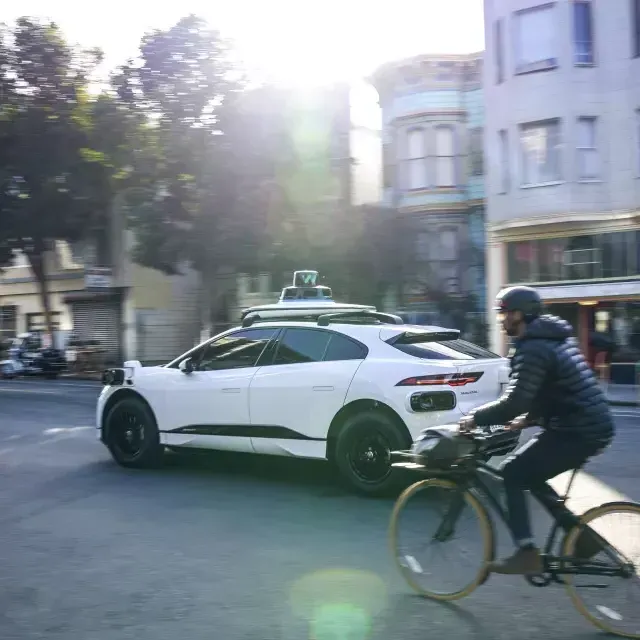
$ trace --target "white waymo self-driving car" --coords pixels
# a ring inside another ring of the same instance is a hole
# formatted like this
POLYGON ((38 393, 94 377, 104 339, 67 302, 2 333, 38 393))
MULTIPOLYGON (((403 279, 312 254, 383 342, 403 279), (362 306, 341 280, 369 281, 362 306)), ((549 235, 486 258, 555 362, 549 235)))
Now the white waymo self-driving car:
POLYGON ((329 460, 353 489, 370 494, 385 492, 395 480, 390 458, 391 450, 407 449, 423 428, 455 421, 474 407, 498 397, 509 376, 508 361, 482 348, 460 339, 458 331, 435 327, 405 325, 398 316, 377 312, 374 307, 335 303, 328 287, 316 285, 317 272, 296 272, 293 286, 285 288, 278 303, 244 310, 241 325, 215 336, 163 366, 143 367, 138 361, 126 362, 122 368, 106 370, 97 409, 98 435, 117 462, 125 466, 147 466, 159 463, 165 449, 197 448, 329 460))

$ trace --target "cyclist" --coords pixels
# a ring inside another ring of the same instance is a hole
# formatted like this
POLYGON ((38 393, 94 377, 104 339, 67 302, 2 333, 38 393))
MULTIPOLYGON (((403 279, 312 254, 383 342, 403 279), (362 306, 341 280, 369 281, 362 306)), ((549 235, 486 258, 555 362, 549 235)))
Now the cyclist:
MULTIPOLYGON (((553 510, 554 499, 558 497, 547 481, 564 472, 579 467, 610 444, 614 434, 614 425, 607 399, 579 348, 570 325, 558 317, 542 314, 543 303, 536 289, 518 286, 503 290, 498 294, 495 308, 504 331, 515 340, 515 349, 511 361, 510 383, 500 399, 477 408, 460 422, 460 431, 470 431, 477 426, 506 425, 514 431, 538 424, 543 429, 540 435, 532 439, 506 459, 502 466, 510 529, 518 550, 511 557, 491 563, 489 569, 493 573, 534 575, 542 572, 542 560, 533 538, 525 489, 548 496, 544 503, 563 526, 569 527, 571 523, 563 522, 561 509, 553 510)), ((580 538, 576 554, 588 558, 598 552, 594 539, 580 538)))

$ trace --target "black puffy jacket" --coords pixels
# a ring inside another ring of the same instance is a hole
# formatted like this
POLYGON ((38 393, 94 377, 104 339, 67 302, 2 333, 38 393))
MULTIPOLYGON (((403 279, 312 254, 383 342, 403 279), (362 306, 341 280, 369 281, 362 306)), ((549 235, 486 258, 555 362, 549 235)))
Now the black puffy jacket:
POLYGON ((613 437, 614 425, 607 398, 580 350, 571 327, 566 321, 552 315, 543 315, 530 323, 524 335, 516 341, 516 347, 511 363, 510 383, 502 396, 497 400, 480 407, 474 411, 475 423, 480 426, 505 424, 521 415, 526 414, 544 428, 597 445, 607 445, 613 437))

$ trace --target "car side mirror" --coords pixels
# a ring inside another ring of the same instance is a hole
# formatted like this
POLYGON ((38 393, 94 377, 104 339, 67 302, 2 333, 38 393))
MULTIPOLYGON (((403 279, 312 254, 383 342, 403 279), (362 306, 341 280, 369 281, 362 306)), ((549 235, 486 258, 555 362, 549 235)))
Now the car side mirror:
POLYGON ((191 358, 187 358, 181 362, 179 366, 179 368, 182 372, 186 374, 190 374, 194 371, 194 367, 193 362, 191 358))

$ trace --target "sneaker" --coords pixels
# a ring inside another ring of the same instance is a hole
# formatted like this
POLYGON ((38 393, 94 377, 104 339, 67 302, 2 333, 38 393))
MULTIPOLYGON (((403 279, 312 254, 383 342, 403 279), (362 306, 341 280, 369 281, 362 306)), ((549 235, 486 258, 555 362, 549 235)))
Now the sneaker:
POLYGON ((536 547, 518 549, 515 554, 508 558, 490 563, 489 562, 488 569, 491 573, 510 575, 538 575, 542 573, 544 568, 542 559, 539 551, 536 547))

